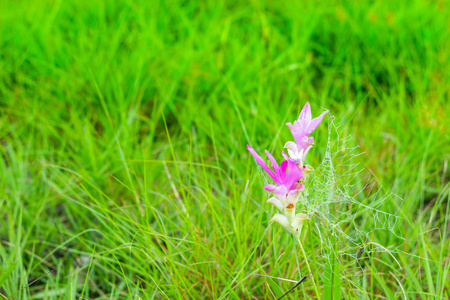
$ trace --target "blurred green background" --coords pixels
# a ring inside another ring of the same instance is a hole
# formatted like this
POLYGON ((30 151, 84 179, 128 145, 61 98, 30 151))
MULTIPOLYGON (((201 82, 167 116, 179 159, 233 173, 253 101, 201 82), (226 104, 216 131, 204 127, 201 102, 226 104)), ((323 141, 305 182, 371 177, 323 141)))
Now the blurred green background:
MULTIPOLYGON (((447 299, 449 295, 449 200, 450 116, 449 1, 95 1, 0 1, 0 293, 7 299, 132 299, 274 299, 293 284, 251 276, 253 272, 294 279, 297 274, 293 246, 277 227, 264 234, 271 216, 257 168, 244 147, 249 143, 260 153, 265 149, 278 153, 291 134, 284 123, 295 120, 306 101, 310 101, 314 116, 329 108, 341 138, 353 137, 362 154, 355 159, 376 179, 376 187, 399 196, 381 208, 401 216, 402 242, 388 232, 371 237, 379 244, 403 249, 395 256, 403 268, 399 268, 388 255, 377 257, 363 271, 363 291, 344 283, 340 290, 342 299, 447 299)), ((309 155, 310 164, 318 166, 325 152, 329 120, 325 120, 315 135, 316 145, 309 155)), ((311 284, 307 282, 290 297, 314 296, 311 284)), ((306 252, 312 257, 319 255, 313 245, 306 252)))

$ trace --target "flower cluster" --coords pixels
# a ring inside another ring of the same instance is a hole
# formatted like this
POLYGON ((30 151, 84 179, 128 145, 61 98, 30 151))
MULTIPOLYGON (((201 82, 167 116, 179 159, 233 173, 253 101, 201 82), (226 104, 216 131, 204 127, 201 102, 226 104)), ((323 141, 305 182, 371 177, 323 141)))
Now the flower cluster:
POLYGON ((273 156, 266 150, 265 152, 271 164, 272 169, 266 163, 251 146, 247 145, 247 148, 258 163, 273 180, 276 184, 268 184, 263 188, 274 194, 267 202, 273 204, 281 213, 276 213, 270 221, 279 223, 286 231, 299 237, 302 229, 303 223, 309 217, 302 213, 295 214, 296 205, 304 188, 304 180, 308 173, 314 170, 311 166, 304 164, 308 152, 314 143, 314 138, 309 136, 321 122, 324 116, 328 111, 323 112, 320 116, 312 119, 310 104, 306 103, 301 112, 298 119, 292 123, 285 124, 291 129, 295 142, 290 141, 286 143, 284 147, 287 148, 288 156, 283 150, 282 154, 285 160, 279 165, 273 156))

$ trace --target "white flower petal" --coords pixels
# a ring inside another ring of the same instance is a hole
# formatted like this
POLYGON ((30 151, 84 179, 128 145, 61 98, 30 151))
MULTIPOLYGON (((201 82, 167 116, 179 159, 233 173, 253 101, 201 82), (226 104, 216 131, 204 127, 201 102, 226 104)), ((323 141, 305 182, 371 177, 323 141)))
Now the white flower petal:
POLYGON ((300 192, 296 192, 292 191, 290 192, 289 192, 286 198, 286 206, 290 205, 288 204, 293 204, 294 208, 299 200, 299 198, 301 194, 300 192))
POLYGON ((291 224, 292 230, 293 228, 293 232, 296 237, 300 237, 301 232, 302 230, 303 224, 305 220, 309 220, 308 216, 302 213, 298 213, 294 218, 291 224))
POLYGON ((272 217, 271 222, 275 222, 281 225, 284 229, 286 231, 289 233, 293 233, 292 227, 291 226, 288 221, 288 220, 284 215, 280 214, 277 213, 272 217))
POLYGON ((290 158, 295 159, 297 158, 296 152, 292 151, 289 149, 287 150, 290 157, 290 158))
POLYGON ((281 200, 275 197, 273 197, 269 199, 268 198, 267 203, 270 203, 274 205, 278 210, 283 211, 283 210, 285 206, 281 200))
POLYGON ((288 141, 284 146, 284 148, 288 148, 287 149, 292 151, 294 152, 298 151, 297 148, 297 144, 291 141, 288 141))
POLYGON ((312 145, 309 145, 311 146, 308 146, 308 148, 304 150, 303 154, 302 152, 302 161, 305 161, 306 160, 306 156, 311 148, 312 148, 312 145))
POLYGON ((293 222, 293 220, 295 216, 295 205, 292 203, 287 203, 286 208, 284 210, 285 215, 289 223, 293 222))
POLYGON ((296 205, 299 200, 300 194, 299 192, 295 190, 296 191, 291 191, 286 195, 285 202, 285 206, 284 213, 290 223, 292 222, 295 216, 295 213, 296 205))

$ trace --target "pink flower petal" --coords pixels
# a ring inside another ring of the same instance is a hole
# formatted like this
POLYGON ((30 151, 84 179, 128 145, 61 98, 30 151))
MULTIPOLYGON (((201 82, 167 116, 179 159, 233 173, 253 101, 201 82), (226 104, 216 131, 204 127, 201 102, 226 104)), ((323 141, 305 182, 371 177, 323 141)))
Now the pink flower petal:
POLYGON ((279 184, 281 184, 278 179, 274 171, 273 171, 268 167, 266 163, 256 152, 251 146, 247 145, 247 148, 250 152, 256 161, 267 173, 273 180, 279 184))
POLYGON ((292 161, 288 160, 288 166, 289 164, 288 171, 283 181, 283 183, 289 191, 290 190, 291 190, 293 185, 300 179, 301 179, 303 175, 303 171, 294 163, 292 161))
POLYGON ((325 114, 327 114, 329 112, 328 110, 324 112, 319 116, 313 119, 305 131, 306 135, 309 136, 318 126, 321 122, 325 114))
POLYGON ((269 185, 264 186, 264 189, 269 191, 273 193, 282 197, 287 196, 285 195, 289 192, 288 191, 284 185, 282 185, 278 186, 269 184, 269 185))
POLYGON ((272 155, 266 150, 265 149, 265 153, 269 159, 271 161, 273 170, 275 170, 276 171, 279 167, 276 161, 272 155))
POLYGON ((292 189, 293 187, 293 191, 302 191, 306 188, 305 187, 303 183, 299 183, 297 182, 293 185, 292 189))
POLYGON ((289 122, 285 124, 291 129, 291 130, 295 127, 292 123, 289 122))
POLYGON ((281 164, 279 169, 278 170, 277 174, 281 181, 281 183, 282 185, 286 176, 286 172, 288 165, 288 161, 283 161, 281 164))
POLYGON ((311 114, 311 110, 309 102, 307 102, 304 106, 300 114, 298 119, 304 129, 308 124, 310 124, 312 116, 311 114))
POLYGON ((310 145, 314 143, 314 139, 315 138, 311 137, 304 136, 297 144, 297 146, 299 150, 303 149, 307 149, 310 145))

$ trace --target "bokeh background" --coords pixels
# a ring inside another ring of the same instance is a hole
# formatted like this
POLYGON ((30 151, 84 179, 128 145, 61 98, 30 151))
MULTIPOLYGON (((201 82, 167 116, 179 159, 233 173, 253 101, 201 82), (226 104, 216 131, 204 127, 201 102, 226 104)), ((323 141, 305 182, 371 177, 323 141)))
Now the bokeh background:
MULTIPOLYGON (((363 268, 363 290, 342 284, 342 298, 385 299, 443 299, 449 296, 449 180, 448 161, 450 157, 449 108, 449 25, 450 13, 447 1, 95 1, 54 1, 0 1, 0 293, 9 299, 114 299, 118 298, 147 299, 270 299, 288 289, 291 283, 251 276, 253 272, 294 279, 297 273, 293 246, 278 227, 265 234, 271 216, 259 173, 245 148, 246 144, 278 152, 291 135, 283 123, 295 120, 306 101, 310 101, 314 116, 329 108, 341 138, 352 137, 361 154, 354 159, 375 181, 375 188, 398 195, 381 206, 383 210, 400 215, 401 241, 388 232, 370 238, 386 247, 401 247, 403 253, 394 254, 402 267, 397 266, 389 255, 376 257, 363 268)), ((309 155, 310 164, 318 166, 326 150, 328 118, 316 132, 316 145, 309 155)), ((302 294, 313 297, 311 284, 304 283, 302 294)), ((319 255, 313 245, 306 251, 311 257, 319 255)))

